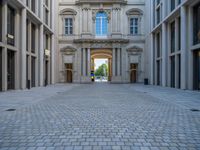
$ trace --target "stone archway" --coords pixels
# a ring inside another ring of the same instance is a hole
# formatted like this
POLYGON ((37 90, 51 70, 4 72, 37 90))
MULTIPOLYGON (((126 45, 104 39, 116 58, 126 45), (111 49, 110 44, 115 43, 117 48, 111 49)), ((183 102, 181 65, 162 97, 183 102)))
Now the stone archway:
POLYGON ((94 71, 94 66, 95 68, 94 63, 94 59, 99 59, 97 58, 104 59, 108 59, 108 81, 111 81, 112 73, 112 50, 110 49, 92 49, 91 52, 91 71, 94 71))

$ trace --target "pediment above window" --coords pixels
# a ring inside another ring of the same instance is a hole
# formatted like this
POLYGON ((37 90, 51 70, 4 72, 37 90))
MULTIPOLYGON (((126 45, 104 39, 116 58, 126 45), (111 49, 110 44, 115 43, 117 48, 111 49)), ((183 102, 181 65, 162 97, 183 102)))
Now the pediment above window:
POLYGON ((65 9, 60 11, 60 15, 76 15, 78 13, 74 10, 69 8, 65 9))
POLYGON ((137 46, 133 46, 128 48, 127 47, 127 52, 131 53, 136 52, 142 52, 143 50, 143 49, 137 46))
POLYGON ((69 54, 74 53, 78 50, 77 49, 71 46, 67 46, 60 49, 60 51, 64 53, 71 53, 69 54))
POLYGON ((142 10, 135 8, 129 10, 125 13, 129 16, 139 16, 143 15, 143 14, 142 10))
POLYGON ((77 4, 89 4, 87 3, 92 4, 100 4, 98 3, 105 4, 127 4, 127 1, 125 0, 77 0, 76 3, 77 4))

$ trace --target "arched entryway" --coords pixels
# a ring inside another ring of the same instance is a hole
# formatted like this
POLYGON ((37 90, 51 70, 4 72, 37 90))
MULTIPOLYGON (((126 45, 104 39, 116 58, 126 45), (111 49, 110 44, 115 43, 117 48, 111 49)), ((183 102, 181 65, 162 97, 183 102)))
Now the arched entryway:
POLYGON ((107 59, 108 63, 108 81, 111 81, 112 73, 112 50, 110 49, 91 49, 91 72, 94 72, 95 70, 95 64, 94 66, 95 62, 94 64, 95 59, 107 59))

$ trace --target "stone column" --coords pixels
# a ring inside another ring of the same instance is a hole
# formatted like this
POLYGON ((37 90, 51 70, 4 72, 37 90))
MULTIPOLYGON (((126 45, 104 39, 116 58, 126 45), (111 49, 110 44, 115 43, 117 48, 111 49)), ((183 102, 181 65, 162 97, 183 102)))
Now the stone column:
MULTIPOLYGON (((56 50, 55 41, 55 34, 52 34, 51 37, 51 61, 50 59, 51 63, 51 84, 54 84, 55 82, 55 70, 56 72, 55 67, 56 50)), ((53 32, 55 33, 55 22, 54 24, 55 20, 55 16, 53 14, 52 17, 51 23, 53 32)), ((52 10, 53 12, 56 6, 54 5, 55 1, 54 4, 52 0, 52 10)), ((52 12, 51 12, 52 14, 54 13, 52 12)))
POLYGON ((40 25, 39 38, 40 36, 40 45, 39 50, 40 48, 39 55, 39 78, 40 76, 39 81, 39 86, 43 86, 44 84, 44 29, 43 25, 40 25))
POLYGON ((186 83, 187 79, 187 61, 186 56, 187 58, 186 54, 187 56, 187 35, 186 30, 187 32, 186 24, 187 26, 187 20, 186 7, 184 6, 182 7, 181 8, 181 89, 186 89, 187 87, 186 83))
POLYGON ((91 71, 91 57, 90 52, 91 54, 90 50, 91 52, 90 48, 87 49, 88 51, 87 55, 88 54, 87 58, 88 58, 87 62, 88 68, 87 66, 88 71, 87 69, 88 73, 89 78, 90 77, 91 71))
POLYGON ((112 53, 112 76, 115 76, 115 67, 116 69, 115 65, 116 67, 115 61, 116 57, 115 59, 115 48, 113 48, 112 53))
MULTIPOLYGON (((2 74, 2 91, 6 91, 7 89, 7 48, 2 48, 2 71, 3 69, 2 74)), ((7 43, 7 37, 6 39, 7 35, 7 1, 4 1, 3 4, 2 11, 3 9, 2 20, 2 39, 3 43, 7 43)))
MULTIPOLYGON (((178 88, 179 84, 179 77, 178 74, 179 76, 179 72, 178 65, 179 67, 178 60, 178 55, 175 55, 175 87, 178 88)), ((179 39, 178 34, 178 28, 179 24, 178 26, 179 21, 177 17, 175 20, 175 51, 178 51, 179 49, 178 44, 178 39, 179 41, 178 37, 179 39)))
POLYGON ((154 58, 155 60, 154 51, 154 35, 152 32, 151 37, 151 49, 150 47, 151 53, 150 52, 151 56, 151 60, 150 58, 151 64, 151 68, 150 71, 151 69, 150 79, 150 83, 153 84, 154 84, 154 66, 155 68, 154 63, 154 58))
POLYGON ((21 88, 24 89, 26 88, 26 37, 27 39, 26 32, 26 27, 27 29, 26 22, 27 15, 26 13, 26 9, 24 9, 26 8, 22 9, 21 26, 22 26, 21 43, 21 80, 20 78, 21 82, 21 88))
POLYGON ((166 85, 167 77, 166 79, 167 75, 167 41, 166 43, 167 39, 167 30, 166 25, 164 22, 162 25, 162 86, 166 86, 167 84, 166 85))
POLYGON ((121 74, 121 57, 120 53, 121 49, 119 47, 117 50, 117 76, 120 76, 121 74))
POLYGON ((83 65, 83 76, 86 76, 86 50, 87 49, 83 48, 83 61, 82 59, 83 63, 82 61, 83 65))

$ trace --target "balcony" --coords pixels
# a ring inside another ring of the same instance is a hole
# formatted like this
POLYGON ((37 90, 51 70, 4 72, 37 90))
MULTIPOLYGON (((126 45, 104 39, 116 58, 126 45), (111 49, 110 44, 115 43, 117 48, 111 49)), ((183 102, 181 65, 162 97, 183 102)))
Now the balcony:
POLYGON ((59 35, 59 42, 63 42, 70 41, 76 43, 86 43, 84 42, 89 43, 96 42, 113 43, 113 42, 128 43, 130 41, 137 41, 141 42, 145 41, 145 39, 144 35, 141 34, 137 35, 125 35, 121 34, 120 36, 116 38, 111 35, 107 35, 106 37, 104 36, 102 37, 94 35, 90 35, 89 37, 85 37, 82 35, 59 35))
POLYGON ((77 0, 76 3, 76 4, 80 5, 78 4, 85 4, 89 3, 90 4, 94 4, 98 3, 99 5, 99 3, 106 4, 127 4, 127 1, 125 0, 77 0))

